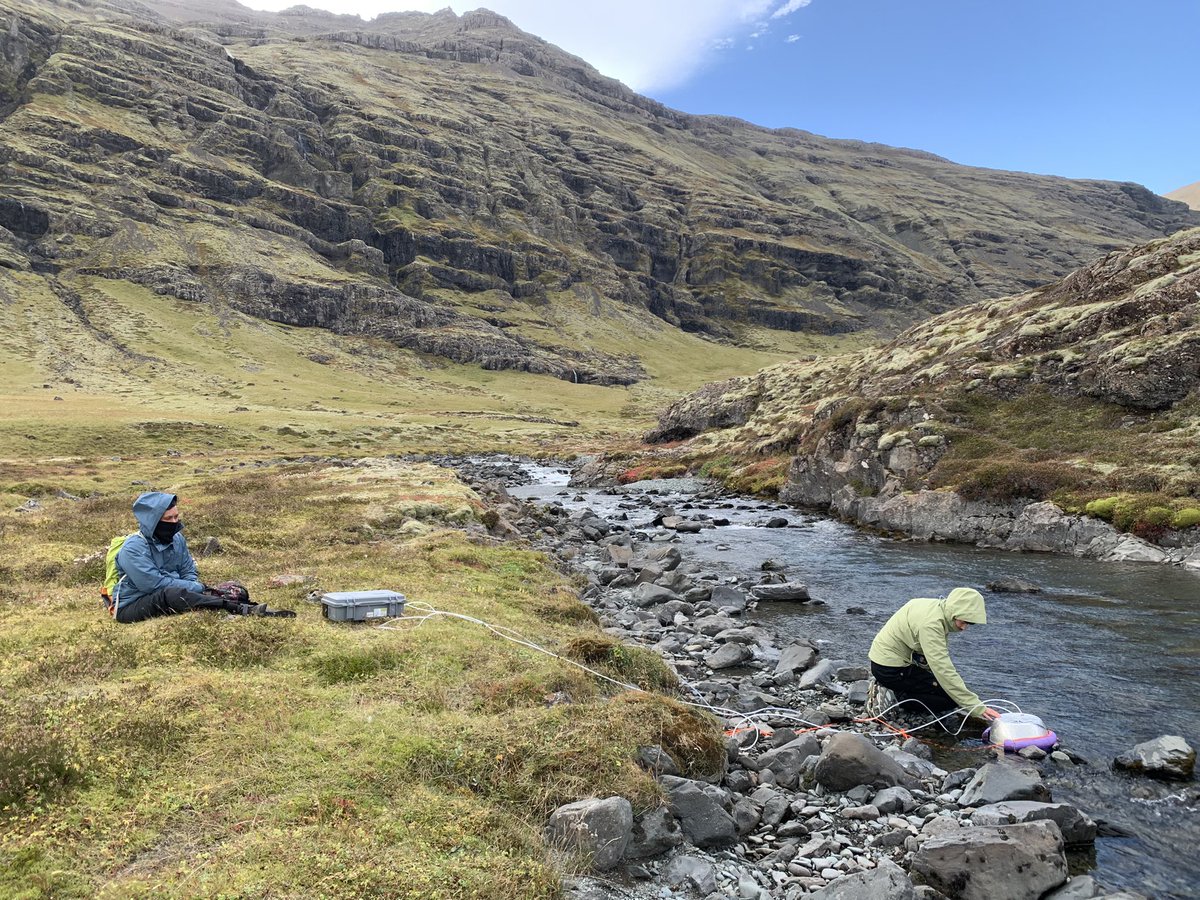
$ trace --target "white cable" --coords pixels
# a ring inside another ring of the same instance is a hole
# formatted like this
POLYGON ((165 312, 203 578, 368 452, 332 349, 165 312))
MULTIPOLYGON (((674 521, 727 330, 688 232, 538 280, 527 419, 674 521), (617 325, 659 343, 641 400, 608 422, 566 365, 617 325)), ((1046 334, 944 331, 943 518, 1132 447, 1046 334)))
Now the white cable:
MULTIPOLYGON (((404 615, 399 622, 413 622, 415 628, 423 626, 427 621, 439 617, 458 619, 480 626, 501 638, 521 646, 544 654, 576 667, 600 679, 627 690, 649 693, 639 686, 621 681, 578 662, 526 640, 514 630, 506 626, 496 625, 468 615, 436 609, 423 601, 408 601, 407 608, 425 612, 417 616, 404 615)), ((736 723, 735 730, 745 727, 754 731, 754 739, 741 749, 751 749, 756 745, 762 732, 755 722, 756 717, 783 719, 790 719, 814 729, 829 727, 808 721, 795 709, 773 706, 763 707, 747 712, 705 703, 697 688, 680 678, 680 684, 699 699, 692 701, 680 698, 677 702, 708 711, 729 724, 736 723)), ((962 709, 956 709, 919 726, 903 729, 907 734, 923 729, 961 713, 962 709)), ((930 715, 937 715, 919 700, 910 699, 895 703, 880 712, 875 718, 882 718, 884 714, 907 703, 915 703, 925 707, 930 715)), ((1021 712, 1016 703, 1002 698, 994 698, 982 702, 986 706, 1010 706, 1021 712)), ((953 733, 943 725, 943 732, 956 735, 961 732, 967 720, 965 716, 953 733)), ((376 628, 386 630, 406 630, 392 625, 380 625, 376 628)), ((869 734, 873 737, 892 737, 894 732, 869 734)))

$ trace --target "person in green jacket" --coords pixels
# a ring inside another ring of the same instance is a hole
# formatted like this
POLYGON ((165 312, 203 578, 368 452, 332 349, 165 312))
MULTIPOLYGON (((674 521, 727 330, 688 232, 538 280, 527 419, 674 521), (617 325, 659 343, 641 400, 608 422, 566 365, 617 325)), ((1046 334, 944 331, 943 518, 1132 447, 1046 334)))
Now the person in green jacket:
POLYGON ((910 600, 891 616, 874 638, 869 653, 872 674, 877 683, 893 691, 904 709, 941 715, 960 708, 970 716, 990 720, 1000 714, 985 706, 977 695, 969 690, 957 672, 950 658, 947 638, 952 631, 965 631, 970 624, 987 624, 984 598, 976 589, 961 587, 952 590, 946 598, 918 598, 910 600))

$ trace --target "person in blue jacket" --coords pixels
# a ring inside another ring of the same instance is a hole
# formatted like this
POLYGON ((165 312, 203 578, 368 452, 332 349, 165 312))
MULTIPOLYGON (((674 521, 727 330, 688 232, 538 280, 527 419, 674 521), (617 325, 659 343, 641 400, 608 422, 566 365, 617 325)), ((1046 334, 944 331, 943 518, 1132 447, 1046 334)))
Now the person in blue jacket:
POLYGON ((196 610, 215 610, 240 615, 294 616, 293 612, 285 610, 269 610, 265 604, 239 603, 229 595, 207 587, 201 580, 183 534, 176 496, 162 492, 145 492, 135 500, 132 509, 140 530, 127 538, 118 553, 116 562, 120 579, 114 590, 115 618, 122 623, 138 622, 152 617, 196 610))

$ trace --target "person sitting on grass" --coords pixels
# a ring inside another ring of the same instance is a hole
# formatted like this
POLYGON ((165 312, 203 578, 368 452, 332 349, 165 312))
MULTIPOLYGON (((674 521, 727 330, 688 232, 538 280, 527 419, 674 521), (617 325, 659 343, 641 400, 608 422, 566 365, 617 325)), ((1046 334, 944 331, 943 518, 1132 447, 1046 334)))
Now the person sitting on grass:
POLYGON ((970 624, 987 624, 983 595, 971 588, 961 587, 953 590, 944 598, 918 598, 910 600, 891 616, 874 638, 868 654, 873 678, 877 684, 892 691, 905 711, 941 715, 960 708, 969 716, 989 720, 996 718, 1000 713, 983 705, 978 696, 969 690, 957 672, 949 655, 947 637, 953 631, 964 632, 970 624))
POLYGON ((140 530, 126 539, 116 557, 119 580, 113 592, 116 621, 123 623, 132 623, 155 617, 196 610, 214 610, 239 615, 294 617, 295 613, 288 610, 271 610, 264 604, 251 604, 245 587, 231 582, 211 588, 200 581, 196 566, 183 535, 176 495, 161 492, 145 492, 135 500, 132 509, 140 530))

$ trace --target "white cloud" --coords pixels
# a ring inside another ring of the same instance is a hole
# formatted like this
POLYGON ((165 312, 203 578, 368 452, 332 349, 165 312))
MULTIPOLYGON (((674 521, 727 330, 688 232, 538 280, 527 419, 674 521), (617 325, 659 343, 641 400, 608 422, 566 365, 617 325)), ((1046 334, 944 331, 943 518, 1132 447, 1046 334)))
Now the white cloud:
MULTIPOLYGON (((449 0, 456 14, 483 6, 511 19, 517 26, 583 58, 602 72, 640 91, 661 90, 683 84, 710 60, 710 54, 726 46, 723 41, 748 37, 766 17, 777 18, 808 5, 811 0, 789 0, 777 7, 779 0, 572 0, 465 0, 449 0)), ((446 7, 448 0, 302 0, 307 5, 372 18, 381 13, 406 8, 429 13, 446 7)), ((253 8, 277 10, 294 5, 301 0, 242 0, 253 8)))
POLYGON ((780 18, 788 15, 810 5, 813 0, 789 0, 777 9, 771 14, 771 18, 780 18))
POLYGON ((789 34, 785 39, 785 43, 794 43, 800 40, 800 34, 789 34))

